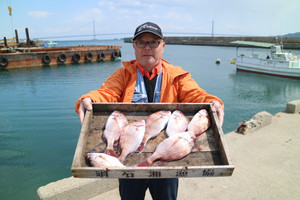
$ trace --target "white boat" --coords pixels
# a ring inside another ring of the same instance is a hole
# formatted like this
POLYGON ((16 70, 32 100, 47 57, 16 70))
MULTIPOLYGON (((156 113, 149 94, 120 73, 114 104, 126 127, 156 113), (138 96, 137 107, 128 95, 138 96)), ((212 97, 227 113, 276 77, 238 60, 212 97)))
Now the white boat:
POLYGON ((238 55, 238 48, 237 51, 237 56, 235 59, 236 69, 239 71, 243 71, 264 74, 278 76, 292 78, 300 79, 300 60, 294 55, 290 52, 282 52, 282 45, 267 43, 258 42, 242 41, 235 41, 231 43, 233 43, 251 46, 270 48, 270 53, 266 56, 262 57, 258 54, 254 54, 252 50, 252 55, 248 56, 242 54, 238 55))
POLYGON ((57 43, 53 41, 49 41, 47 44, 47 47, 56 47, 57 45, 57 43))

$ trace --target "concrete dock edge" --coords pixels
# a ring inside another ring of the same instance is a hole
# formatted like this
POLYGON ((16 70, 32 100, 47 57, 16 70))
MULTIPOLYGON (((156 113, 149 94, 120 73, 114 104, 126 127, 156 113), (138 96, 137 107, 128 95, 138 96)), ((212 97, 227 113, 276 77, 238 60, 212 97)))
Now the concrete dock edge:
POLYGON ((300 112, 300 100, 293 100, 295 101, 288 102, 286 106, 286 112, 289 113, 295 113, 300 112))
POLYGON ((37 191, 37 199, 40 200, 85 200, 114 189, 118 187, 118 183, 117 179, 104 179, 82 178, 78 178, 71 177, 53 182, 41 187, 37 191))

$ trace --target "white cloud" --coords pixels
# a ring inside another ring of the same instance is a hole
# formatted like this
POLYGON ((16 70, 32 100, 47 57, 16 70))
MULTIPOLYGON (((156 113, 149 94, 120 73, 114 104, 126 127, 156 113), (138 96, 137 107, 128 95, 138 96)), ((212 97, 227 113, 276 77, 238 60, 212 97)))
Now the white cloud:
POLYGON ((164 18, 169 19, 173 19, 185 21, 192 21, 192 16, 188 14, 184 13, 170 12, 166 13, 164 16, 164 18))
POLYGON ((27 13, 29 16, 34 17, 38 17, 36 18, 43 17, 48 17, 48 16, 53 14, 53 13, 45 11, 31 11, 27 13))
POLYGON ((155 5, 153 0, 151 1, 146 1, 128 0, 113 0, 115 1, 107 0, 103 0, 99 2, 98 5, 102 7, 107 7, 110 9, 114 9, 131 8, 143 8, 150 9, 154 7, 155 5))

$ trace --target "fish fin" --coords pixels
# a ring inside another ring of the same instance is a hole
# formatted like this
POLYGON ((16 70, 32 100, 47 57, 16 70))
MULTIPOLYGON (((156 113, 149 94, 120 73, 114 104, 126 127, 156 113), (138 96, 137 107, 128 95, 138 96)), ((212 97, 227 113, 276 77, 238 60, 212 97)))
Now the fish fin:
POLYGON ((107 149, 103 152, 106 154, 117 158, 118 157, 114 150, 108 149, 107 149))
POLYGON ((124 158, 123 158, 119 156, 120 157, 117 157, 122 164, 124 162, 124 158))
POLYGON ((198 144, 194 143, 196 144, 194 145, 196 149, 198 149, 200 152, 201 148, 198 144))
POLYGON ((172 160, 168 161, 166 160, 161 160, 156 163, 159 165, 167 162, 174 161, 172 160))
POLYGON ((200 151, 201 149, 200 145, 197 144, 197 140, 194 140, 194 147, 200 151))
POLYGON ((132 155, 136 152, 132 152, 128 154, 127 157, 133 156, 132 155))
POLYGON ((139 153, 142 153, 145 147, 144 143, 141 143, 139 147, 138 148, 139 153))
POLYGON ((137 167, 144 167, 151 166, 154 164, 148 161, 149 160, 145 160, 135 165, 137 167))
POLYGON ((128 155, 124 155, 122 152, 119 156, 120 157, 117 157, 122 164, 125 160, 127 156, 128 155))
POLYGON ((204 133, 206 131, 203 131, 197 134, 196 133, 196 137, 198 137, 204 133))

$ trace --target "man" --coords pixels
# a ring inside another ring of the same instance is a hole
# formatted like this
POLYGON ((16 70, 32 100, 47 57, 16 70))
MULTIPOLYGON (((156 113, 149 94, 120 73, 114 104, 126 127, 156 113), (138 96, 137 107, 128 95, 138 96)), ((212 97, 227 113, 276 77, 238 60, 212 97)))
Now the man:
MULTIPOLYGON (((223 104, 221 100, 215 96, 208 94, 205 90, 201 89, 188 72, 184 71, 181 67, 176 67, 162 59, 165 45, 162 32, 159 26, 151 22, 147 22, 137 27, 133 39, 133 47, 135 51, 135 55, 136 59, 129 62, 123 62, 124 67, 120 68, 114 73, 102 84, 101 88, 90 92, 80 97, 76 104, 75 109, 79 116, 81 123, 83 122, 86 110, 92 110, 92 102, 131 102, 136 103, 155 102, 176 103, 174 102, 187 103, 212 103, 213 109, 218 115, 220 125, 222 126, 224 117, 223 104)), ((144 199, 145 192, 148 187, 154 200, 173 200, 177 198, 178 182, 177 178, 165 179, 119 179, 119 190, 122 200, 139 200, 144 199)))

